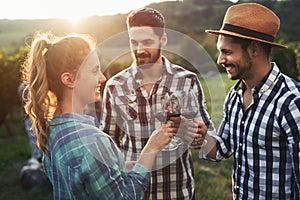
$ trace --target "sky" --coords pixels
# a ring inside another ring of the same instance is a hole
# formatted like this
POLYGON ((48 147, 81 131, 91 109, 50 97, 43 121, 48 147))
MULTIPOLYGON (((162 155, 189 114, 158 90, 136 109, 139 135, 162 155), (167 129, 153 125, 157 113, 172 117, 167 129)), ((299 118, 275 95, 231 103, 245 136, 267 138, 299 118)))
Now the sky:
POLYGON ((171 0, 5 0, 0 7, 0 19, 36 19, 59 18, 64 18, 73 20, 77 20, 86 17, 96 15, 112 15, 120 13, 124 14, 130 11, 150 4, 151 3, 166 1, 173 1, 171 0))

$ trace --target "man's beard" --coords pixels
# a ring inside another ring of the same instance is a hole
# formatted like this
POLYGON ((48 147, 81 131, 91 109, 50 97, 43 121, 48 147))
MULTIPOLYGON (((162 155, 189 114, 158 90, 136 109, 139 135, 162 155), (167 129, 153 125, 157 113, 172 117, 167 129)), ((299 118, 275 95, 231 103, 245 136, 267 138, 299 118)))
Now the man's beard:
POLYGON ((135 53, 136 61, 137 66, 140 68, 144 69, 149 68, 155 64, 158 60, 160 57, 161 53, 161 49, 159 48, 155 54, 152 57, 150 53, 146 52, 140 53, 142 54, 135 53), (146 60, 141 60, 138 58, 145 58, 149 60, 147 62, 143 62, 146 60))
POLYGON ((233 66, 237 72, 235 75, 231 74, 231 78, 229 79, 234 80, 244 79, 246 78, 250 75, 249 72, 251 70, 252 66, 253 65, 249 55, 248 52, 244 51, 243 58, 243 60, 242 65, 237 63, 238 64, 229 63, 224 65, 225 69, 228 66, 233 66))

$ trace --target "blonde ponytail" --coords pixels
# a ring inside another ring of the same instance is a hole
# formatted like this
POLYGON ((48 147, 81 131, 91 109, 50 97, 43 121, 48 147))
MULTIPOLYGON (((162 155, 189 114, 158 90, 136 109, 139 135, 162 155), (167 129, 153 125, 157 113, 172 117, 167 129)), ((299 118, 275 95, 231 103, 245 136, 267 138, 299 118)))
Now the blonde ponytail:
POLYGON ((61 74, 66 71, 76 73, 81 64, 87 55, 95 46, 95 41, 90 36, 74 34, 61 37, 56 37, 50 33, 41 34, 37 33, 33 39, 27 58, 23 65, 23 74, 29 90, 29 97, 25 109, 31 118, 33 123, 32 128, 35 130, 37 139, 37 144, 41 150, 45 153, 47 149, 48 139, 48 127, 49 121, 53 118, 54 114, 58 109, 58 105, 63 93, 62 87, 63 88, 60 78, 61 74))
POLYGON ((46 147, 48 140, 47 132, 48 126, 49 117, 50 112, 49 111, 51 99, 51 97, 49 94, 49 89, 46 70, 46 53, 52 44, 52 43, 48 36, 44 35, 37 34, 32 43, 31 48, 29 52, 28 57, 25 63, 25 68, 28 73, 27 79, 29 90, 29 96, 28 101, 25 107, 26 111, 29 115, 32 121, 32 128, 35 129, 37 139, 37 143, 40 149, 44 152, 46 151, 46 147))

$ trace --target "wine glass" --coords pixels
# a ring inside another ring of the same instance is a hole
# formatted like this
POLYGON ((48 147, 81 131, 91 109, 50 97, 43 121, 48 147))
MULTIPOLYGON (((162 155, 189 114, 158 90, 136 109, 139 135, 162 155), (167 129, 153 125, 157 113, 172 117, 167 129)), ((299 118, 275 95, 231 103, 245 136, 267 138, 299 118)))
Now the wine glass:
MULTIPOLYGON (((155 102, 152 107, 152 111, 154 115, 154 117, 160 121, 162 123, 168 123, 170 116, 168 113, 169 112, 168 109, 170 109, 170 97, 168 93, 167 93, 163 96, 157 96, 155 100, 155 102)), ((162 151, 172 151, 178 148, 178 145, 174 137, 172 137, 171 141, 167 146, 162 149, 162 151)))
MULTIPOLYGON (((172 92, 174 93, 171 93, 168 101, 167 114, 167 120, 170 121, 171 121, 171 117, 180 117, 181 115, 181 110, 182 106, 181 104, 182 102, 180 98, 181 98, 179 94, 176 92, 172 92)), ((178 137, 174 136, 173 135, 173 140, 176 142, 177 146, 181 145, 182 143, 182 139, 178 137)))
MULTIPOLYGON (((196 118, 199 112, 199 103, 197 97, 193 91, 192 90, 186 91, 188 92, 183 91, 181 95, 181 102, 182 100, 181 107, 181 115, 186 118, 186 119, 191 121, 195 118, 196 118)), ((198 138, 195 138, 190 145, 191 148, 198 148, 204 146, 207 142, 207 140, 205 138, 202 144, 199 143, 197 139, 198 138)))
POLYGON ((197 115, 199 111, 199 104, 196 96, 192 90, 187 91, 189 92, 182 92, 181 99, 182 102, 181 111, 182 116, 189 120, 193 120, 197 115))

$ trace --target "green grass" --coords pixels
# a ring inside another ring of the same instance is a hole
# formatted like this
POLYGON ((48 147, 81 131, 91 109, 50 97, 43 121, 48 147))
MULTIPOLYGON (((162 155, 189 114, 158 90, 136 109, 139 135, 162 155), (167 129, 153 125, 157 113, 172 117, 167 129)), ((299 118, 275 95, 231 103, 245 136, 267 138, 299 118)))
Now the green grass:
POLYGON ((30 200, 34 199, 39 200, 47 200, 53 199, 52 192, 47 191, 38 188, 30 190, 27 190, 22 187, 20 180, 20 170, 22 167, 30 157, 30 150, 28 138, 25 131, 20 115, 16 114, 18 112, 14 112, 12 116, 9 116, 10 125, 13 135, 8 135, 5 128, 2 125, 0 128, 0 184, 0 199, 7 200, 30 200))
MULTIPOLYGON (((231 183, 231 172, 233 159, 231 158, 227 160, 219 162, 215 162, 204 160, 198 158, 198 151, 192 149, 192 153, 194 162, 195 180, 196 199, 215 200, 221 199, 224 200, 232 200, 231 183)), ((227 74, 220 74, 220 75, 209 77, 204 77, 201 81, 202 86, 205 94, 207 107, 212 120, 214 124, 216 129, 217 129, 222 119, 223 115, 223 103, 227 93, 232 86, 237 81, 232 81, 228 79, 227 74)))
POLYGON ((198 152, 192 149, 193 160, 194 158, 195 179, 195 183, 196 199, 215 200, 232 200, 231 183, 231 170, 232 160, 230 159, 225 161, 219 162, 214 162, 203 160, 198 159, 198 152))
MULTIPOLYGON (((28 140, 20 115, 20 110, 17 109, 8 117, 13 134, 8 136, 4 127, 0 127, 0 196, 0 200, 12 199, 17 200, 47 200, 53 199, 52 193, 41 189, 27 190, 21 187, 19 172, 22 167, 30 156, 30 150, 28 140)), ((228 200, 232 199, 231 186, 231 171, 232 159, 216 163, 211 161, 201 160, 198 157, 198 151, 191 149, 194 161, 195 177, 196 199, 215 200, 217 199, 228 200)), ((228 80, 226 73, 219 76, 207 77, 202 80, 203 87, 207 98, 207 106, 217 129, 221 120, 223 103, 225 97, 224 95, 235 82, 228 80)))
POLYGON ((201 84, 203 88, 204 93, 206 100, 206 105, 211 118, 216 128, 218 127, 222 119, 223 115, 223 105, 225 97, 229 90, 236 82, 229 79, 225 73, 214 76, 202 76, 201 80, 201 84))
POLYGON ((25 190, 22 186, 20 180, 20 173, 19 175, 20 170, 30 156, 30 150, 27 136, 25 135, 21 135, 8 138, 1 138, 0 143, 0 178, 1 176, 0 183, 1 187, 0 188, 0 199, 7 200, 13 199, 16 200, 20 199, 21 200, 28 200, 35 199, 42 200, 53 199, 52 194, 42 189, 25 190))

